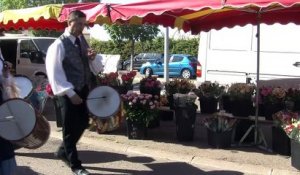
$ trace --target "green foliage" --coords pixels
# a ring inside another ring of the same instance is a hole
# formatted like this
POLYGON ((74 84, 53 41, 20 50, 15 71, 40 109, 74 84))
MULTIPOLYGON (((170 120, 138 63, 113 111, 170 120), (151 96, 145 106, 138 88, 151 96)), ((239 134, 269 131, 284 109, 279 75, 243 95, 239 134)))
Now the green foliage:
POLYGON ((119 49, 121 47, 119 46, 124 46, 124 41, 129 41, 130 45, 130 55, 134 57, 135 49, 135 42, 138 41, 142 42, 149 41, 155 38, 158 34, 159 30, 157 26, 149 25, 119 25, 113 24, 115 25, 104 25, 105 29, 109 34, 112 39, 119 49))
MULTIPOLYGON (((126 59, 130 58, 130 43, 127 41, 119 43, 115 43, 112 41, 99 41, 91 38, 90 43, 91 47, 97 51, 97 53, 110 54, 119 54, 121 55, 121 59, 126 59)), ((172 45, 170 45, 170 53, 186 53, 192 55, 197 56, 198 48, 198 39, 192 39, 172 40, 171 38, 172 45), (182 45, 181 43, 185 43, 187 47, 178 47, 177 44, 182 45)), ((155 39, 144 42, 136 42, 135 47, 135 53, 150 52, 164 53, 164 38, 160 37, 155 38, 155 39)))
POLYGON ((30 32, 33 36, 48 37, 60 37, 58 36, 62 35, 63 32, 59 32, 52 30, 48 31, 50 30, 31 30, 31 32, 30 32))
POLYGON ((149 25, 104 25, 106 31, 107 31, 114 42, 119 43, 125 41, 139 41, 143 42, 148 41, 154 39, 157 35, 159 31, 158 27, 157 26, 149 25))
MULTIPOLYGON (((52 4, 62 4, 63 2, 66 3, 70 3, 79 2, 76 0, 0 0, 0 11, 1 11, 9 9, 18 9, 31 7, 35 7, 43 5, 52 4)), ((95 2, 99 2, 97 1, 95 0, 95 2)), ((90 2, 92 2, 91 0, 90 2)))

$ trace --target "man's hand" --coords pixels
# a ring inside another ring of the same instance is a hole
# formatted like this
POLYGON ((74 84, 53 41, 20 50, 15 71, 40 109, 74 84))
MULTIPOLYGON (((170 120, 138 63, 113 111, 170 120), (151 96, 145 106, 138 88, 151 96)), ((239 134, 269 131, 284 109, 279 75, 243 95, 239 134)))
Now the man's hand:
POLYGON ((93 49, 89 48, 87 50, 87 56, 90 60, 94 60, 96 55, 96 53, 93 49))
POLYGON ((71 97, 70 98, 70 99, 72 103, 72 104, 77 105, 81 104, 82 102, 83 104, 83 101, 81 97, 76 94, 71 97))

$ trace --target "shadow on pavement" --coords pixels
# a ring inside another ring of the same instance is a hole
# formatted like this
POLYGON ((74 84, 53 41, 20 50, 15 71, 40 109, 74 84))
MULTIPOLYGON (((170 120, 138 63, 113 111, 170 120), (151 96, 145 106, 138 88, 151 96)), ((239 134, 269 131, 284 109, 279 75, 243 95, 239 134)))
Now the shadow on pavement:
POLYGON ((27 174, 34 175, 38 175, 40 174, 34 171, 29 167, 25 166, 17 166, 17 169, 16 174, 19 175, 29 175, 27 174))
POLYGON ((106 168, 94 167, 90 166, 86 166, 84 167, 88 170, 92 170, 102 172, 102 173, 91 173, 91 175, 103 175, 103 171, 104 172, 110 173, 113 174, 117 174, 115 173, 120 174, 120 173, 123 174, 130 174, 134 175, 141 174, 146 175, 151 174, 151 171, 146 171, 136 170, 122 169, 106 168))
POLYGON ((172 163, 161 163, 147 164, 145 165, 152 169, 153 173, 149 173, 154 175, 154 174, 173 175, 182 175, 184 174, 189 175, 242 175, 243 173, 235 171, 223 171, 225 170, 219 171, 208 171, 202 170, 198 168, 186 163, 174 162, 172 163))
MULTIPOLYGON (((208 171, 202 170, 191 165, 186 163, 172 162, 170 163, 163 163, 145 164, 143 164, 152 170, 147 171, 143 171, 126 169, 121 169, 105 168, 101 168, 89 166, 85 166, 87 169, 92 170, 104 172, 103 171, 110 173, 122 173, 136 175, 160 175, 158 174, 165 175, 216 175, 242 175, 243 173, 235 171, 221 171, 223 170, 217 171, 208 171)), ((98 175, 98 173, 94 173, 94 175, 98 175)))
MULTIPOLYGON (((78 151, 79 157, 82 161, 84 164, 88 164, 103 163, 112 162, 122 160, 135 163, 148 163, 154 161, 154 159, 149 157, 140 157, 142 156, 136 157, 127 157, 127 155, 115 153, 107 152, 93 151, 89 151, 83 150, 85 151, 78 151)), ((45 153, 38 152, 28 153, 16 152, 16 155, 19 156, 25 156, 37 158, 46 159, 58 159, 56 158, 55 158, 53 153, 45 153)))

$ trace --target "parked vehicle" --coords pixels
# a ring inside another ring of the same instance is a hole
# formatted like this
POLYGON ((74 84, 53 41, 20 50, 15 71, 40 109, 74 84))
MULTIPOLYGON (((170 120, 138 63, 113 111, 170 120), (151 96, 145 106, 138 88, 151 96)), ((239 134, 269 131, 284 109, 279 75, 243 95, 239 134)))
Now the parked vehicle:
MULTIPOLYGON (((199 80, 200 82, 209 81, 216 81, 222 84, 229 84, 237 82, 248 82, 252 78, 252 82, 256 82, 257 62, 257 38, 256 36, 257 26, 247 25, 243 27, 238 26, 229 29, 225 28, 217 31, 213 30, 209 32, 201 32, 200 37, 198 59, 203 66, 203 75, 199 80)), ((261 24, 260 29, 260 80, 266 80, 278 78, 299 78, 300 74, 300 69, 298 64, 300 61, 300 26, 293 24, 284 25, 278 24, 271 25, 261 24)))
POLYGON ((37 75, 42 75, 46 76, 45 62, 44 62, 47 50, 50 45, 54 42, 56 38, 48 37, 33 37, 21 35, 10 35, 6 36, 1 36, 0 41, 2 53, 5 59, 13 64, 13 69, 16 74, 24 75, 32 79, 37 75))
MULTIPOLYGON (((169 76, 172 77, 181 77, 187 79, 199 77, 201 77, 201 64, 198 62, 197 57, 185 54, 172 54, 169 60, 169 76)), ((140 73, 146 75, 146 76, 153 75, 163 76, 164 74, 164 58, 160 58, 158 59, 152 63, 146 63, 141 66, 140 73)))
MULTIPOLYGON (((135 70, 139 70, 142 65, 143 64, 149 62, 151 63, 160 58, 163 58, 164 56, 163 54, 159 53, 141 53, 137 55, 136 55, 133 60, 133 69, 135 70)), ((131 60, 130 58, 124 61, 123 61, 122 65, 122 69, 125 70, 130 70, 130 66, 131 60)))

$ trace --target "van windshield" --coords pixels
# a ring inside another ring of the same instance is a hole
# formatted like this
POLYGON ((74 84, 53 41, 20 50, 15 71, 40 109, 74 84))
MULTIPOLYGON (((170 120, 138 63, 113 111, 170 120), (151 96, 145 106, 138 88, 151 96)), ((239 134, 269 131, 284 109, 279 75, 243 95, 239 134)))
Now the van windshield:
POLYGON ((48 48, 55 40, 56 39, 33 39, 37 46, 39 50, 45 54, 46 55, 48 48))

